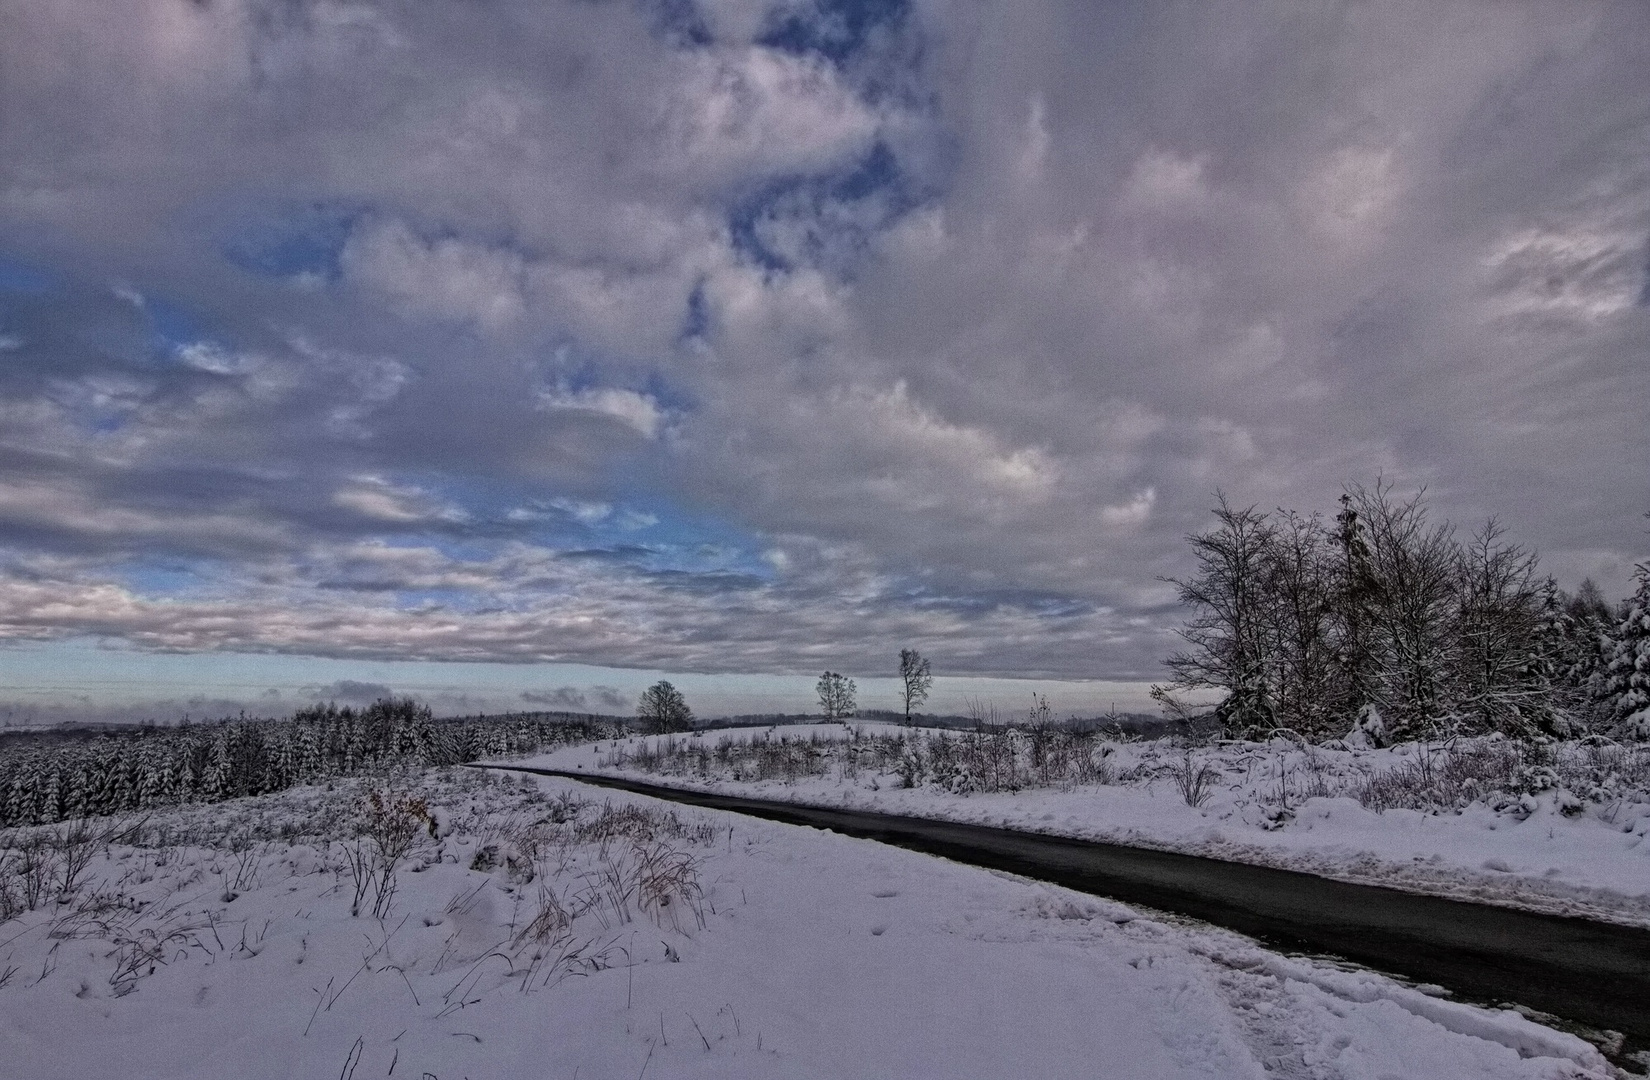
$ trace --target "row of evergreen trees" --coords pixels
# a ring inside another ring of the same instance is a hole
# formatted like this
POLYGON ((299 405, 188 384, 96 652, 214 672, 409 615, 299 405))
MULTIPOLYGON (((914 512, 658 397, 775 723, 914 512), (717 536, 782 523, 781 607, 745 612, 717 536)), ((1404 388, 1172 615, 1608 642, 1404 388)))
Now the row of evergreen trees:
POLYGON ((1539 573, 1536 555, 1508 541, 1494 519, 1465 541, 1448 522, 1432 522, 1422 495, 1398 499, 1387 484, 1349 488, 1332 523, 1320 515, 1235 509, 1220 495, 1215 529, 1189 537, 1198 566, 1194 576, 1173 582, 1194 615, 1180 632, 1188 647, 1166 661, 1176 681, 1153 692, 1170 710, 1187 711, 1177 694, 1185 690, 1218 690, 1225 696, 1214 712, 1227 734, 1248 736, 1285 727, 1316 740, 1345 735, 1355 722, 1378 739, 1400 740, 1442 733, 1576 736, 1594 732, 1635 739, 1650 739, 1650 563, 1637 567, 1637 595, 1612 608, 1589 580, 1572 596, 1539 573))
POLYGON ((621 725, 601 717, 543 713, 436 720, 427 707, 411 699, 383 699, 363 709, 325 705, 303 710, 286 720, 228 720, 210 724, 118 729, 85 739, 21 742, 0 749, 0 827, 35 825, 69 819, 268 793, 333 777, 371 773, 394 765, 435 766, 456 764, 485 757, 528 752, 616 735, 621 725))

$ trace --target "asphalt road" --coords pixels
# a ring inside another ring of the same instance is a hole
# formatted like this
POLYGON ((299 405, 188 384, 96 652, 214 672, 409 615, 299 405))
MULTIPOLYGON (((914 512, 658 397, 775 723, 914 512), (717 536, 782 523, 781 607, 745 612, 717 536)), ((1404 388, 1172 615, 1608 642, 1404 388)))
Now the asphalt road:
POLYGON ((1612 1056, 1650 1047, 1650 930, 1450 900, 1247 864, 970 824, 689 791, 618 778, 557 770, 487 766, 568 778, 589 784, 870 839, 974 865, 1002 870, 1102 896, 1193 917, 1287 949, 1334 955, 1372 968, 1449 989, 1461 999, 1489 1003, 1513 1002, 1587 1027, 1623 1033, 1629 1042, 1612 1056))

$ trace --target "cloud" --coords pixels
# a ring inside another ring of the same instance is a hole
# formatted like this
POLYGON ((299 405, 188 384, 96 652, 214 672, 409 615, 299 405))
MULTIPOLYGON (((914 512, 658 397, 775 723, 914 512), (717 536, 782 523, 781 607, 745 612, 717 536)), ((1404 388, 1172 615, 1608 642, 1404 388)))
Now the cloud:
POLYGON ((608 387, 577 390, 560 389, 541 392, 538 405, 543 409, 577 412, 608 417, 632 429, 647 439, 656 438, 665 419, 665 413, 652 396, 632 390, 608 387))
POLYGON ((312 689, 313 696, 319 700, 343 702, 347 704, 366 704, 395 696, 392 688, 385 684, 364 682, 346 679, 312 689))
POLYGON ((466 515, 462 509, 444 505, 416 487, 393 484, 379 477, 364 475, 350 478, 344 485, 334 492, 331 501, 333 505, 383 523, 402 526, 431 521, 462 521, 466 515))
POLYGON ((584 689, 565 685, 550 691, 524 691, 519 695, 522 701, 529 704, 545 706, 553 710, 578 711, 604 711, 623 710, 629 702, 616 688, 598 684, 584 689))
POLYGON ((948 672, 1151 679, 1179 618, 1157 577, 1179 574, 1217 486, 1238 502, 1326 509, 1346 481, 1427 482, 1443 513, 1465 521, 1497 512, 1571 584, 1585 571, 1619 594, 1643 550, 1650 163, 1640 7, 1524 4, 1302 10, 1286 4, 969 6, 704 0, 676 6, 509 1, 481 16, 449 6, 248 1, 120 6, 72 0, 8 9, 0 42, 9 109, 0 142, 0 634, 13 641, 94 637, 146 648, 461 662, 557 660, 721 673, 882 669, 902 645, 918 646, 948 672))

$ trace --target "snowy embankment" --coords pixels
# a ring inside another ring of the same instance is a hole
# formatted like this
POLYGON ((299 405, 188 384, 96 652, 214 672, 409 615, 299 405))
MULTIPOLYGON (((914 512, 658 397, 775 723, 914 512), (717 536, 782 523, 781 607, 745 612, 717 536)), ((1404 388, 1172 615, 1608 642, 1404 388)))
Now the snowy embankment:
POLYGON ((523 761, 540 767, 601 772, 702 790, 1012 827, 1259 864, 1467 900, 1650 927, 1650 749, 1571 744, 1545 748, 1539 765, 1519 747, 1494 743, 1361 749, 1306 748, 1281 740, 1185 750, 1167 742, 1092 742, 1077 749, 1090 756, 1077 767, 1062 758, 1045 770, 1082 779, 1037 786, 1052 749, 1033 765, 1024 732, 969 736, 866 723, 754 729, 636 738, 565 749, 523 761), (991 769, 1012 770, 1020 789, 991 791, 991 769))
POLYGON ((45 853, 50 888, 0 925, 0 1041, 8 1074, 51 1080, 111 1074, 132 1078, 582 1077, 1076 1077, 1308 1077, 1605 1078, 1612 1072, 1592 1046, 1513 1013, 1465 1006, 1371 975, 1278 955, 1225 932, 1168 924, 1094 898, 860 840, 622 795, 595 802, 574 782, 437 772, 405 775, 374 811, 357 782, 155 814, 140 823, 96 824, 100 840, 83 842, 60 827, 45 847, 13 834, 9 857, 45 853), (369 876, 358 891, 349 856, 380 850, 345 840, 361 828, 406 848, 383 894, 369 876), (58 901, 64 870, 77 879, 58 901))

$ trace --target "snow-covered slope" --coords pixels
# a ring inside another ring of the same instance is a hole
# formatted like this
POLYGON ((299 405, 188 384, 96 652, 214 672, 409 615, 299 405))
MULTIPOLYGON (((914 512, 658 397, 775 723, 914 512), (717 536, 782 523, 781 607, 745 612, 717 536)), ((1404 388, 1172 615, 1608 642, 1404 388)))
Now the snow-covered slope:
POLYGON ((95 859, 77 899, 0 923, 0 1042, 7 1075, 49 1080, 115 1075, 127 1078, 408 1078, 885 1077, 1306 1077, 1605 1078, 1610 1070, 1591 1046, 1516 1015, 1451 1003, 1373 976, 1273 954, 1230 934, 1163 923, 1104 901, 859 840, 727 815, 680 811, 634 796, 587 804, 589 789, 556 780, 518 782, 425 775, 404 782, 430 802, 440 838, 422 838, 404 866, 386 918, 351 917, 351 877, 323 833, 347 826, 354 790, 308 790, 152 817, 135 844, 113 843, 95 859), (636 885, 638 859, 683 856, 669 904, 636 885), (543 922, 549 893, 570 921, 543 922))
POLYGON ((597 771, 706 790, 993 824, 1186 852, 1461 898, 1650 926, 1650 799, 1627 783, 1576 794, 1561 786, 1514 797, 1486 792, 1461 806, 1435 810, 1367 808, 1355 797, 1371 777, 1415 766, 1420 756, 1439 752, 1412 744, 1383 750, 1302 748, 1281 741, 1185 751, 1166 742, 1107 743, 1100 749, 1106 781, 989 792, 930 782, 906 788, 897 762, 878 767, 872 754, 813 753, 816 770, 782 779, 760 779, 750 756, 716 754, 721 743, 874 744, 877 739, 909 734, 885 725, 820 725, 630 739, 569 748, 521 762, 545 767, 597 771), (1177 779, 1189 768, 1210 770, 1201 805, 1189 806, 1177 779))

